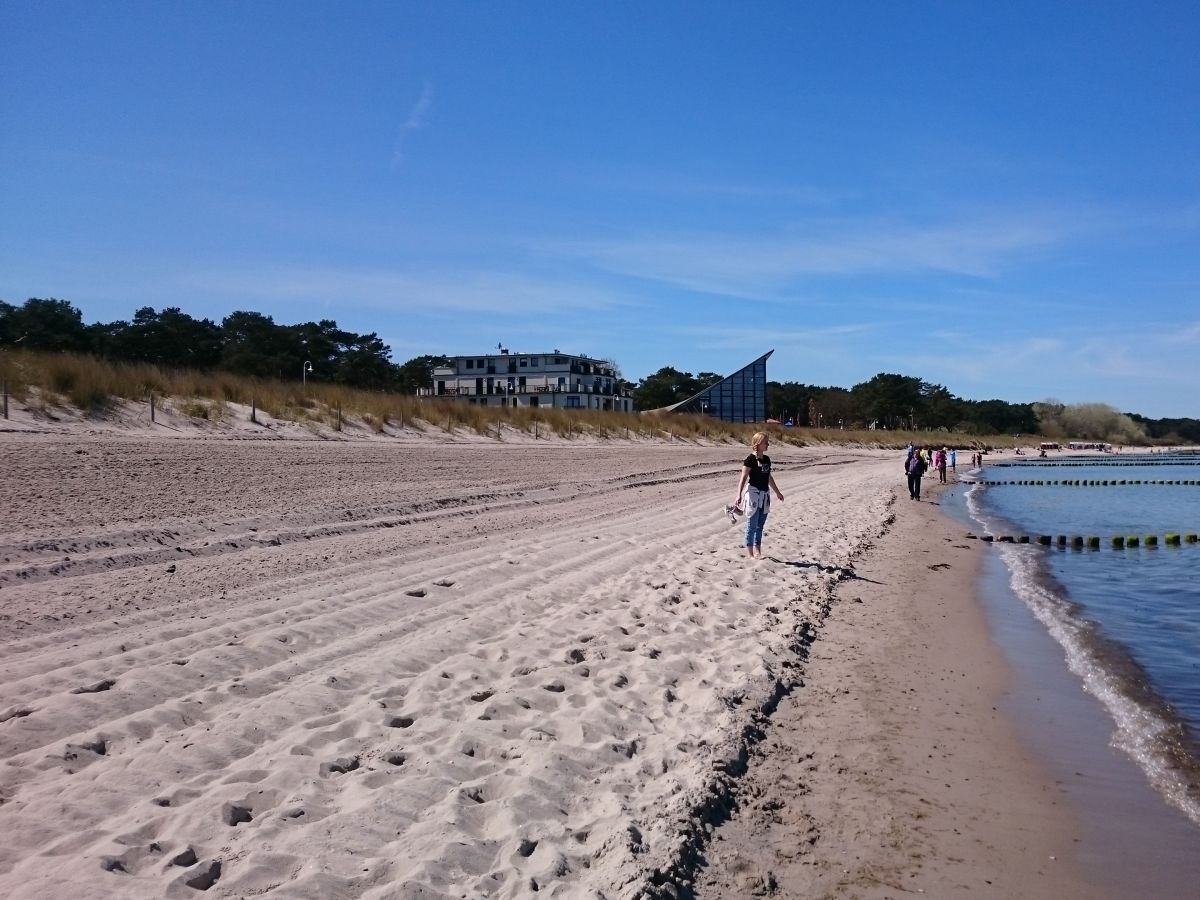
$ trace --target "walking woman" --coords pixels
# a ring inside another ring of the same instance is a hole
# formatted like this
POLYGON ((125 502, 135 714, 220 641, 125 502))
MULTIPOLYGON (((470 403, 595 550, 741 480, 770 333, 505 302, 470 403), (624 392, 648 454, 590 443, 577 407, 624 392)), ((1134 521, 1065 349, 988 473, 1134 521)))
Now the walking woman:
POLYGON ((744 459, 735 497, 735 506, 740 506, 744 489, 746 493, 745 506, 746 521, 745 542, 748 558, 761 558, 762 531, 769 511, 771 490, 781 502, 785 498, 778 488, 771 473, 771 459, 765 454, 770 442, 768 436, 760 431, 753 435, 751 442, 752 453, 744 459))

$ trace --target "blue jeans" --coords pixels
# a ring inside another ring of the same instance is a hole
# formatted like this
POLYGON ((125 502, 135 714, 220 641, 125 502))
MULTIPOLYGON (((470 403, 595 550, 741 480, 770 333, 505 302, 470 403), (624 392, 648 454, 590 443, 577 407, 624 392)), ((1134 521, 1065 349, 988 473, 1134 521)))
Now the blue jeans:
POLYGON ((769 493, 755 488, 748 488, 745 499, 746 515, 745 546, 750 547, 757 547, 761 546, 763 528, 769 511, 770 499, 769 493))

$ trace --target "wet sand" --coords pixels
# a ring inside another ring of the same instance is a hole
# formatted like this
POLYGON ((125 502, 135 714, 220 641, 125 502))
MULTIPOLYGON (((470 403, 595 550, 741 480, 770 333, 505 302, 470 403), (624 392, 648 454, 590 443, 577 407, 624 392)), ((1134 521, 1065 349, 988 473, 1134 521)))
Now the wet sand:
POLYGON ((1051 773, 1029 752, 1013 721, 998 708, 1010 687, 1011 672, 989 633, 983 610, 972 592, 984 545, 963 539, 964 530, 940 514, 936 501, 911 502, 906 497, 896 505, 896 521, 856 565, 857 578, 843 583, 804 667, 804 683, 781 703, 751 759, 731 820, 717 829, 698 880, 697 898, 730 898, 764 894, 800 898, 883 898, 911 894, 947 898, 1109 897, 1075 854, 1079 827, 1051 773))

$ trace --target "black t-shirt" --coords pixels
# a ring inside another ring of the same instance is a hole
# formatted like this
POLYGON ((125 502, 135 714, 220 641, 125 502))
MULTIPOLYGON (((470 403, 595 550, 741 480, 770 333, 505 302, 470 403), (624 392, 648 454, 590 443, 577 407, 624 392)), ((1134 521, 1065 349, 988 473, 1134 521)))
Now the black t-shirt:
POLYGON ((769 478, 771 470, 771 461, 769 456, 765 455, 760 458, 751 452, 744 461, 744 465, 750 469, 749 478, 750 486, 765 491, 769 490, 769 478))

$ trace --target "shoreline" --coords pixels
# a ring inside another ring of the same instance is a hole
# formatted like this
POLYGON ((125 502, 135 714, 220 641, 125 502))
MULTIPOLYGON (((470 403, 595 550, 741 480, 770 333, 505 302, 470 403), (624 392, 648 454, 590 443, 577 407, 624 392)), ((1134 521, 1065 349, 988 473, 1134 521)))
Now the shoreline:
MULTIPOLYGON (((1012 574, 1001 553, 987 553, 979 592, 995 642, 1002 648, 1016 677, 1002 708, 1017 722, 1022 738, 1065 790, 1066 801, 1080 822, 1080 856, 1119 896, 1191 897, 1200 878, 1200 857, 1196 852, 1200 836, 1195 823, 1151 784, 1150 775, 1126 752, 1118 748, 1118 729, 1112 714, 1067 661, 1065 649, 1011 585, 1012 574)), ((973 531, 979 527, 955 498, 954 517, 962 516, 973 531)))
POLYGON ((801 687, 781 702, 738 790, 738 810, 714 834, 694 895, 701 900, 741 897, 770 891, 776 897, 891 897, 900 892, 947 898, 1071 897, 1116 900, 1077 853, 1081 827, 1052 772, 1027 748, 1018 723, 1000 709, 1013 681, 1013 671, 992 636, 976 590, 984 547, 961 537, 961 529, 938 508, 939 487, 919 504, 897 500, 896 522, 856 564, 857 578, 839 584, 832 612, 811 649, 801 687))

